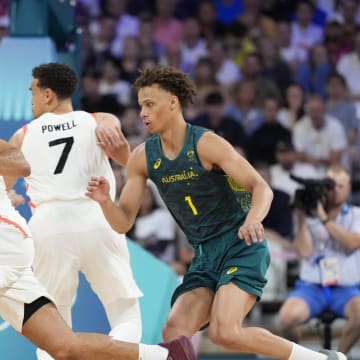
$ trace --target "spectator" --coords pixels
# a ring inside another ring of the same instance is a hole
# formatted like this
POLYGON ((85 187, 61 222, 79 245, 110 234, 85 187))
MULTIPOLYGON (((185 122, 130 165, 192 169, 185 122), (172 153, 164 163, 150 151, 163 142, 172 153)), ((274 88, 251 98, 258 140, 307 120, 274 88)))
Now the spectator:
POLYGON ((103 72, 99 82, 99 91, 100 95, 113 95, 122 106, 125 106, 129 104, 131 99, 131 86, 130 82, 121 79, 121 69, 119 61, 115 58, 111 56, 108 56, 105 61, 103 67, 103 72))
POLYGON ((358 25, 360 24, 360 14, 359 3, 355 0, 341 0, 337 3, 339 4, 338 8, 336 12, 332 14, 331 19, 336 21, 340 23, 341 24, 347 24, 353 26, 354 28, 358 25))
POLYGON ((359 168, 360 137, 359 133, 360 129, 360 123, 358 118, 355 104, 348 100, 348 91, 346 82, 343 76, 334 72, 328 77, 326 86, 328 98, 326 105, 327 107, 327 113, 337 118, 343 126, 345 132, 347 136, 348 147, 346 150, 346 154, 344 154, 346 163, 349 169, 354 169, 359 168))
POLYGON ((209 56, 214 66, 217 81, 229 91, 235 83, 241 79, 242 75, 240 70, 236 63, 228 58, 225 49, 225 45, 221 39, 215 39, 208 43, 208 50, 209 56))
POLYGON ((293 139, 296 151, 298 152, 299 160, 309 163, 315 166, 320 175, 323 175, 325 168, 330 165, 340 164, 343 153, 347 146, 347 141, 345 132, 342 126, 338 120, 325 112, 325 105, 323 99, 318 95, 312 95, 308 100, 306 105, 307 109, 307 113, 295 126, 293 132, 293 139))
POLYGON ((85 73, 81 79, 81 88, 80 109, 91 113, 95 113, 101 110, 101 111, 108 112, 114 114, 119 114, 122 112, 123 108, 117 100, 116 96, 112 95, 113 94, 101 95, 99 91, 100 75, 92 73, 85 73))
POLYGON ((183 24, 180 20, 176 19, 174 15, 175 11, 175 0, 156 0, 155 4, 156 10, 156 16, 154 21, 155 39, 160 43, 165 46, 172 44, 178 44, 182 41, 184 28, 183 24))
POLYGON ((252 80, 255 85, 255 101, 254 103, 256 107, 262 107, 265 98, 270 97, 276 97, 280 105, 282 99, 280 91, 278 87, 272 80, 267 78, 262 75, 263 70, 263 66, 262 61, 260 54, 256 53, 252 53, 247 55, 244 66, 243 71, 243 77, 248 80, 252 80))
POLYGON ((299 64, 299 63, 307 61, 308 52, 303 48, 296 45, 291 42, 292 34, 292 28, 288 21, 281 21, 277 23, 277 40, 279 45, 281 58, 290 66, 292 70, 295 70, 299 64))
POLYGON ((256 46, 253 41, 249 38, 247 29, 244 25, 239 22, 235 22, 227 26, 224 39, 227 56, 232 60, 242 69, 247 55, 256 51, 256 46))
POLYGON ((269 38, 262 38, 260 41, 260 53, 262 60, 263 67, 262 74, 265 78, 270 79, 277 84, 282 97, 282 99, 285 95, 286 89, 292 81, 292 73, 291 69, 286 62, 281 59, 278 46, 275 41, 269 38))
POLYGON ((353 51, 348 54, 343 55, 340 59, 337 65, 337 71, 344 77, 349 88, 349 94, 352 99, 356 101, 360 101, 360 28, 356 30, 353 36, 354 51, 353 51))
POLYGON ((243 11, 243 1, 241 0, 214 0, 214 1, 216 8, 217 20, 223 24, 228 25, 234 22, 237 18, 243 11))
POLYGON ((294 242, 295 248, 301 258, 300 275, 294 290, 288 296, 280 311, 280 321, 284 336, 296 342, 300 340, 300 325, 329 309, 338 316, 346 319, 339 345, 339 350, 346 354, 360 337, 360 290, 358 286, 360 282, 360 276, 358 264, 359 258, 360 232, 360 207, 352 206, 347 202, 350 194, 350 174, 342 168, 334 166, 327 170, 326 175, 335 181, 335 189, 327 193, 327 207, 319 201, 317 207, 312 210, 313 217, 306 217, 303 211, 296 209, 298 224, 294 242))
POLYGON ((220 91, 223 95, 227 95, 226 94, 215 77, 215 73, 213 65, 210 59, 206 57, 207 58, 202 58, 197 62, 194 73, 194 82, 196 86, 197 92, 194 103, 187 107, 184 111, 184 113, 186 120, 192 122, 202 111, 204 106, 204 102, 207 95, 212 92, 216 91, 220 91))
POLYGON ((128 82, 132 84, 138 74, 139 67, 141 59, 142 54, 141 53, 140 41, 138 36, 126 36, 123 41, 123 52, 120 61, 122 73, 122 79, 128 82))
POLYGON ((199 0, 198 5, 197 12, 197 16, 199 23, 200 27, 200 31, 201 37, 205 38, 207 41, 211 41, 222 36, 224 32, 225 28, 218 20, 217 22, 217 17, 216 8, 213 0, 199 0))
POLYGON ((267 37, 274 38, 276 35, 276 26, 274 20, 261 13, 260 0, 243 0, 244 9, 242 13, 236 20, 245 25, 248 30, 250 38, 255 42, 262 37, 267 37))
POLYGON ((128 36, 137 36, 139 33, 139 22, 138 18, 131 15, 127 12, 128 6, 128 0, 103 0, 103 12, 105 15, 112 16, 116 19, 116 36, 111 45, 110 51, 112 55, 118 58, 122 57, 123 47, 123 40, 128 36))
POLYGON ((312 19, 314 14, 314 7, 311 1, 304 0, 300 0, 297 4, 296 9, 296 19, 292 23, 292 28, 291 32, 292 36, 291 41, 292 46, 296 46, 302 48, 307 52, 316 44, 322 43, 323 39, 323 29, 320 27, 312 23, 312 19))
POLYGON ((161 57, 164 53, 164 46, 159 42, 155 39, 154 32, 154 23, 153 18, 149 15, 144 15, 140 17, 138 42, 139 40, 140 53, 142 58, 156 57, 157 58, 161 57))
POLYGON ((296 190, 303 186, 298 183, 289 176, 294 175, 303 178, 309 178, 314 179, 319 177, 319 176, 314 166, 308 163, 300 162, 297 160, 297 156, 293 144, 290 142, 278 142, 275 153, 276 163, 271 165, 269 169, 272 181, 272 186, 287 193, 293 202, 296 190))
POLYGON ((236 148, 241 149, 244 147, 245 137, 244 131, 241 125, 237 123, 234 119, 226 115, 224 110, 225 108, 225 102, 223 97, 220 92, 215 91, 207 95, 204 102, 204 112, 195 119, 193 123, 210 129, 220 136, 224 138, 229 142, 236 148))
POLYGON ((278 114, 278 119, 281 124, 285 127, 292 131, 295 125, 299 119, 303 117, 305 112, 304 109, 304 102, 305 100, 304 91, 301 86, 295 83, 290 84, 286 90, 284 107, 281 108, 278 114))
POLYGON ((276 98, 269 97, 264 100, 262 117, 263 115, 263 123, 248 139, 246 152, 248 160, 253 164, 259 162, 264 162, 270 165, 276 163, 275 152, 277 144, 282 141, 288 142, 291 141, 291 132, 278 122, 277 115, 279 108, 278 102, 276 98))
POLYGON ((244 130, 247 137, 251 135, 261 124, 262 120, 260 115, 260 111, 255 107, 255 83, 251 80, 243 80, 235 85, 232 97, 230 103, 226 106, 225 110, 225 114, 233 118, 240 124, 241 124, 244 130))
POLYGON ((319 94, 325 99, 325 86, 327 77, 330 73, 332 71, 332 67, 329 58, 326 47, 322 44, 315 44, 311 49, 309 53, 309 61, 299 64, 295 71, 295 81, 302 86, 302 87, 307 94, 315 92, 319 94))
POLYGON ((194 70, 197 63, 200 58, 207 56, 207 48, 206 43, 204 39, 200 37, 200 29, 199 24, 197 19, 193 17, 189 17, 184 20, 184 35, 183 40, 181 44, 181 52, 183 61, 189 66, 190 74, 194 75, 194 70))
POLYGON ((346 41, 345 36, 344 25, 337 21, 333 20, 328 22, 325 26, 324 45, 327 49, 330 62, 335 67, 340 58, 345 54, 349 53, 351 50, 351 41, 346 41))

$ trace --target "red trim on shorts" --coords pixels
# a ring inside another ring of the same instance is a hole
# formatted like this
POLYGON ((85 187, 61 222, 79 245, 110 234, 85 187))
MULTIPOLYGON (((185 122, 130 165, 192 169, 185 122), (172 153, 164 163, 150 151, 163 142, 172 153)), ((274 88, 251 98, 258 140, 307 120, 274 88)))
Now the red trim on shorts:
POLYGON ((0 222, 3 222, 13 226, 19 230, 24 236, 25 237, 30 237, 30 234, 29 234, 23 229, 21 225, 12 220, 7 218, 0 215, 0 222))

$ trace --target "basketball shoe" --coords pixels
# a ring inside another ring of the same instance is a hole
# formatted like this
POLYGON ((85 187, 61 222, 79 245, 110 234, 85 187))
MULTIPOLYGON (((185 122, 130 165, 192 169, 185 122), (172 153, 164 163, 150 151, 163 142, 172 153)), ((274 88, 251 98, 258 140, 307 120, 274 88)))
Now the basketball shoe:
POLYGON ((328 356, 328 360, 347 360, 347 358, 343 353, 331 350, 327 350, 323 349, 325 350, 320 350, 320 352, 326 354, 328 356))

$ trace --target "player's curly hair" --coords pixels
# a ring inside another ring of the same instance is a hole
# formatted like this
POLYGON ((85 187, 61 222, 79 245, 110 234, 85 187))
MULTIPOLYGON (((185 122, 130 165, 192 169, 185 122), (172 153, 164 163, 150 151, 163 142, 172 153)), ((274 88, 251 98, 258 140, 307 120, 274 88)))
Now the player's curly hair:
POLYGON ((190 104, 193 103, 196 92, 195 86, 193 82, 187 74, 179 70, 174 67, 168 66, 156 66, 155 68, 147 69, 143 70, 138 78, 135 80, 134 87, 137 91, 141 88, 149 86, 156 84, 161 88, 165 90, 178 97, 180 103, 182 108, 184 108, 190 104))
POLYGON ((38 86, 41 88, 50 88, 56 94, 59 99, 63 100, 71 97, 74 92, 76 88, 78 83, 78 79, 76 74, 74 70, 67 65, 62 63, 54 62, 50 63, 42 64, 33 68, 32 73, 33 78, 38 80, 38 86))

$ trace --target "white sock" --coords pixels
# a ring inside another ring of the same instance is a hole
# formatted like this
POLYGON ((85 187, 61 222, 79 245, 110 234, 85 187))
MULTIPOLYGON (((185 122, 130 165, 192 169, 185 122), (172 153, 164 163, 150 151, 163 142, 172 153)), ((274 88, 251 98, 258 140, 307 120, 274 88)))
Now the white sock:
POLYGON ((293 346, 291 354, 288 360, 305 360, 303 359, 312 360, 326 360, 328 359, 327 355, 314 351, 294 343, 293 346))
POLYGON ((139 360, 167 360, 168 355, 168 351, 169 350, 164 347, 157 345, 147 345, 140 343, 139 346, 139 360))

